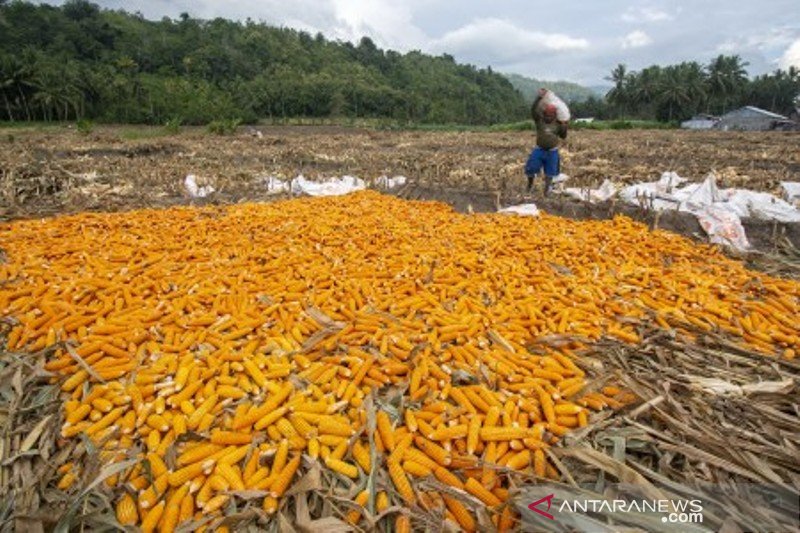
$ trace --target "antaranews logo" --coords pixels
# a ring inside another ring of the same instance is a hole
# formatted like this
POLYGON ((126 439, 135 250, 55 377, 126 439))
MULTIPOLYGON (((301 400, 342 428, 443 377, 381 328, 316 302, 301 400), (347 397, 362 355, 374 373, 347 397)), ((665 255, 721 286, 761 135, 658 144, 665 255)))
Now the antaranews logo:
POLYGON ((549 511, 552 504, 552 499, 556 496, 553 494, 544 497, 528 505, 528 508, 533 511, 551 520, 555 519, 553 515, 548 512, 541 510, 538 506, 546 501, 547 505, 547 511, 549 511))
POLYGON ((562 523, 571 514, 582 514, 611 516, 616 515, 620 519, 624 520, 624 514, 635 523, 637 521, 630 515, 655 515, 659 517, 661 522, 675 524, 701 524, 703 520, 703 506, 701 500, 669 499, 654 500, 648 499, 627 499, 559 498, 554 505, 555 493, 551 493, 529 504, 528 509, 549 520, 557 520, 553 513, 559 513, 562 523))
POLYGON ((737 483, 733 486, 712 484, 699 485, 689 496, 660 491, 644 492, 638 484, 607 483, 600 492, 578 486, 569 486, 558 483, 541 483, 524 487, 520 493, 521 501, 517 504, 522 515, 525 531, 542 531, 554 528, 579 533, 605 533, 625 527, 656 533, 702 533, 718 529, 731 515, 728 500, 740 502, 735 509, 753 509, 752 513, 744 514, 735 521, 742 531, 761 530, 757 527, 748 527, 770 519, 776 526, 771 531, 800 531, 800 494, 781 486, 765 484, 737 483))

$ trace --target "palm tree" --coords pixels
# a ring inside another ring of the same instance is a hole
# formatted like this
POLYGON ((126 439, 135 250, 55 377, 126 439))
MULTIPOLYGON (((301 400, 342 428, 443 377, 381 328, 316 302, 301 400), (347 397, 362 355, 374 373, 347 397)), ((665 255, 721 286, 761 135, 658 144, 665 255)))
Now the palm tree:
POLYGON ((680 64, 680 75, 686 87, 687 95, 689 99, 691 109, 686 109, 682 115, 687 118, 700 110, 706 100, 707 96, 705 88, 706 80, 706 76, 702 66, 698 63, 693 61, 680 64))
POLYGON ((3 100, 10 120, 14 120, 16 115, 12 112, 15 108, 19 111, 20 115, 24 114, 28 121, 32 120, 29 104, 29 96, 33 89, 32 76, 33 70, 32 55, 26 51, 19 56, 3 55, 0 59, 0 91, 3 95, 3 100))
POLYGON ((8 119, 13 122, 15 120, 14 115, 9 98, 9 95, 13 93, 15 83, 13 59, 12 56, 3 55, 0 59, 0 93, 2 93, 8 119))
POLYGON ((666 116, 667 120, 672 121, 676 113, 683 114, 685 106, 691 102, 690 90, 687 86, 685 77, 682 73, 680 66, 670 66, 664 69, 659 93, 662 109, 666 106, 667 113, 666 116))
POLYGON ((742 61, 741 56, 735 55, 731 56, 719 55, 707 67, 707 84, 709 97, 709 105, 716 104, 715 110, 720 114, 724 112, 731 106, 735 104, 739 96, 741 96, 748 82, 746 67, 749 63, 742 61))
POLYGON ((36 103, 41 111, 44 119, 48 121, 53 119, 60 120, 68 120, 72 113, 77 119, 79 106, 83 95, 77 85, 75 74, 75 66, 69 63, 59 63, 43 60, 36 67, 37 74, 33 81, 36 91, 31 101, 36 103))
POLYGON ((661 83, 662 71, 660 66, 655 65, 644 69, 634 78, 632 84, 632 96, 633 100, 639 109, 644 108, 645 112, 649 109, 651 110, 658 96, 661 83))
POLYGON ((607 93, 606 97, 610 102, 620 106, 624 112, 630 101, 630 83, 632 74, 628 73, 627 67, 623 64, 618 64, 612 71, 610 76, 604 79, 614 82, 614 87, 607 93))

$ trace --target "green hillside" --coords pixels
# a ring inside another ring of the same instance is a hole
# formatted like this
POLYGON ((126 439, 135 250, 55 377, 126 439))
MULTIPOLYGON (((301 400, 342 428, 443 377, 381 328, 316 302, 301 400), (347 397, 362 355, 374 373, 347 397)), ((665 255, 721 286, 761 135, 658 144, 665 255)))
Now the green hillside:
POLYGON ((515 74, 503 74, 524 97, 527 101, 531 101, 536 97, 536 93, 540 87, 546 87, 550 89, 567 102, 581 102, 598 95, 591 89, 572 82, 562 81, 544 81, 515 74))
POLYGON ((402 53, 378 48, 368 37, 356 44, 328 40, 323 36, 250 21, 200 20, 185 14, 177 19, 145 20, 141 15, 103 9, 84 0, 71 0, 59 7, 16 0, 0 0, 0 121, 92 119, 113 122, 162 124, 166 122, 204 123, 218 119, 256 120, 261 118, 320 117, 381 118, 418 123, 491 124, 519 120, 526 115, 526 102, 505 77, 489 70, 458 64, 448 54, 436 57, 416 52, 402 53))

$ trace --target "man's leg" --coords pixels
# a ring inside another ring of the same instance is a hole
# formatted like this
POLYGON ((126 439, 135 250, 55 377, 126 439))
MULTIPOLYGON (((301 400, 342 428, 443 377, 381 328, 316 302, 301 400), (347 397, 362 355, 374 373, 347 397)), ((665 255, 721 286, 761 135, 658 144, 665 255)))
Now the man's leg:
POLYGON ((553 176, 547 176, 546 174, 545 178, 544 191, 544 196, 549 196, 551 190, 553 178, 553 176))
POLYGON ((525 166, 525 173, 528 179, 527 186, 527 192, 530 192, 532 187, 535 176, 541 171, 543 164, 542 158, 543 150, 537 146, 531 152, 525 166))
POLYGON ((559 175, 560 171, 560 156, 557 148, 547 151, 546 159, 544 163, 545 177, 544 194, 545 196, 549 195, 552 185, 553 178, 559 175))

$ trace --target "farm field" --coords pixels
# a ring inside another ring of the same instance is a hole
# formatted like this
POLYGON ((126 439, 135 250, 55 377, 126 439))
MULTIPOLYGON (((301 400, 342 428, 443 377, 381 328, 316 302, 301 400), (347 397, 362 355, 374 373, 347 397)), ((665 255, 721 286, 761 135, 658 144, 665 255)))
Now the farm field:
MULTIPOLYGON (((460 132, 387 132, 329 127, 265 127, 224 137, 189 128, 179 135, 157 137, 158 129, 99 128, 85 136, 69 130, 2 130, 0 189, 4 221, 0 226, 0 494, 0 530, 34 531, 139 527, 144 531, 460 531, 562 531, 586 526, 581 516, 560 512, 552 522, 528 507, 554 490, 596 499, 643 495, 652 500, 699 500, 702 517, 667 524, 659 514, 598 511, 591 519, 610 532, 621 523, 647 531, 788 531, 798 528, 800 331, 800 283, 793 276, 752 270, 719 249, 624 218, 593 220, 459 212, 444 203, 406 200, 372 190, 331 198, 268 199, 262 178, 405 175, 419 188, 512 195, 522 188, 521 167, 533 140, 530 133, 460 132), (219 191, 204 201, 187 198, 182 181, 190 173, 219 191)), ((715 169, 722 185, 770 191, 800 171, 797 136, 666 131, 577 131, 570 140, 563 169, 578 185, 593 186, 610 176, 624 183, 652 180, 667 169, 696 180, 715 169)))
MULTIPOLYGON (((86 210, 113 210, 136 206, 170 205, 187 201, 182 179, 191 173, 215 185, 219 201, 263 198, 265 191, 262 178, 272 176, 291 179, 301 173, 310 178, 351 175, 370 181, 382 175, 405 175, 417 184, 428 187, 480 191, 522 192, 522 167, 534 140, 531 132, 391 132, 328 126, 259 127, 261 138, 241 128, 235 136, 214 136, 201 129, 185 128, 180 135, 166 136, 160 128, 98 127, 86 136, 66 128, 41 129, 4 129, 0 133, 0 195, 3 199, 0 214, 15 216, 86 210)), ((621 184, 654 180, 668 169, 690 179, 701 180, 711 169, 717 173, 719 187, 737 186, 777 193, 781 180, 796 180, 800 167, 797 133, 694 132, 674 130, 581 131, 572 131, 563 154, 563 172, 572 177, 571 186, 597 186, 607 177, 621 184)))

